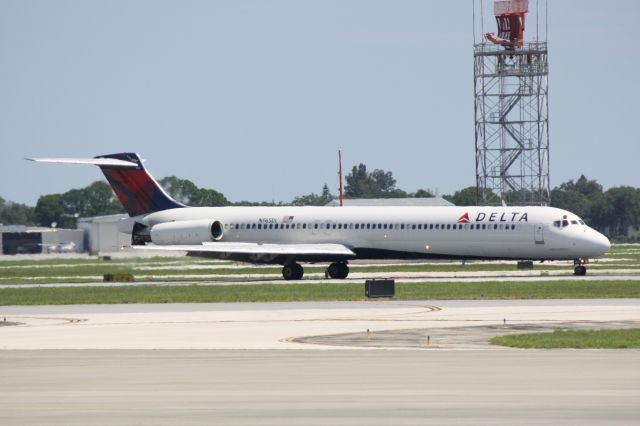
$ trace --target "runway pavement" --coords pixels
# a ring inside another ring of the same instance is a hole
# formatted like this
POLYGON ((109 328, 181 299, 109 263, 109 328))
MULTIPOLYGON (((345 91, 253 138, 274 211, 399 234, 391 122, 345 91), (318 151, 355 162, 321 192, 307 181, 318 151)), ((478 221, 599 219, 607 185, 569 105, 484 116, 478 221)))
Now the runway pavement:
MULTIPOLYGON (((398 330, 419 330, 424 335, 432 330, 475 327, 473 334, 487 337, 484 342, 470 348, 487 349, 486 341, 494 334, 493 329, 506 333, 521 327, 553 328, 571 323, 575 325, 615 323, 624 326, 636 326, 640 320, 640 299, 603 299, 599 300, 523 300, 501 301, 397 301, 187 304, 80 305, 29 307, 0 307, 0 317, 21 325, 0 328, 0 349, 295 349, 386 346, 384 336, 378 332, 398 330), (332 339, 309 341, 307 337, 352 334, 357 342, 368 329, 370 339, 377 339, 380 345, 345 344, 344 338, 337 346, 331 343, 332 339)), ((454 343, 434 340, 431 347, 460 348, 454 343)), ((409 342, 395 347, 416 347, 416 342, 409 342)))
POLYGON ((245 351, 231 350, 209 351, 0 351, 0 424, 11 425, 401 425, 637 425, 640 414, 640 359, 637 351, 381 351, 245 351))
POLYGON ((489 346, 487 340, 495 334, 560 327, 638 327, 640 320, 640 299, 605 299, 601 300, 403 301, 125 305, 16 306, 0 307, 0 317, 13 324, 0 327, 0 425, 392 425, 605 425, 636 425, 640 414, 640 350, 522 350, 489 346))

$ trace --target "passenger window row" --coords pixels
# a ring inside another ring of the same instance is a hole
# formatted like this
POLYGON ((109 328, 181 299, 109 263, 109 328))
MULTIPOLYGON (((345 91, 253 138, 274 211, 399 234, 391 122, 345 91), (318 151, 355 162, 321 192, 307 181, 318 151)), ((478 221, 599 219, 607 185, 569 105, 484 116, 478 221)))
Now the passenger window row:
POLYGON ((305 224, 307 223, 289 224, 276 224, 248 223, 246 224, 225 224, 225 229, 248 230, 254 230, 297 229, 329 229, 340 230, 344 229, 367 230, 402 230, 406 231, 411 230, 516 230, 516 224, 385 224, 379 223, 375 224, 369 223, 351 223, 347 224, 323 223, 305 224))

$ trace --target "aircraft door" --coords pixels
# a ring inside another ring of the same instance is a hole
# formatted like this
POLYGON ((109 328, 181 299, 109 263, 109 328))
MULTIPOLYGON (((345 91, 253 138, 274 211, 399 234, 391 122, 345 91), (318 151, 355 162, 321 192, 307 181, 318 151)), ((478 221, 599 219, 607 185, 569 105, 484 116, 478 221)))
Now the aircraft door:
POLYGON ((544 244, 544 225, 542 224, 535 224, 534 227, 534 240, 536 244, 544 244))

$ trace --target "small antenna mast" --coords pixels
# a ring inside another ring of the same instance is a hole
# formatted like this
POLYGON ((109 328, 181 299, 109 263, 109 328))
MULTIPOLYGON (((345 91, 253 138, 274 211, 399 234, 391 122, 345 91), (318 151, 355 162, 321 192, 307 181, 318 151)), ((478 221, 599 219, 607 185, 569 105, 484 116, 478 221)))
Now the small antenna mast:
POLYGON ((539 0, 536 0, 536 42, 537 44, 540 40, 539 39, 539 0))
POLYGON ((342 165, 342 159, 341 150, 338 151, 339 167, 339 197, 340 205, 342 208, 344 199, 343 192, 343 186, 342 165))
POLYGON ((481 37, 484 37, 483 21, 484 17, 483 10, 483 0, 480 0, 480 21, 481 37))
POLYGON ((472 5, 472 16, 473 22, 472 26, 473 30, 473 41, 474 47, 476 43, 475 24, 475 0, 473 0, 472 5))

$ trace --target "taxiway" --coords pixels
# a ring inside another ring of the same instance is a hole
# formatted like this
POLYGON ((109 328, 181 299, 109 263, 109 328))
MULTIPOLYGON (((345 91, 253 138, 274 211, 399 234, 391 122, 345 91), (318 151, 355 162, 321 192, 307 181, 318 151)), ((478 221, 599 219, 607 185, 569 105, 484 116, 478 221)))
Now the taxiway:
POLYGON ((0 424, 23 425, 326 425, 479 425, 599 425, 603 424, 636 425, 640 414, 640 350, 521 350, 491 346, 486 341, 495 334, 552 329, 558 327, 638 327, 640 323, 640 299, 604 299, 600 300, 431 301, 400 301, 123 305, 9 306, 0 309, 8 324, 0 327, 0 424))

